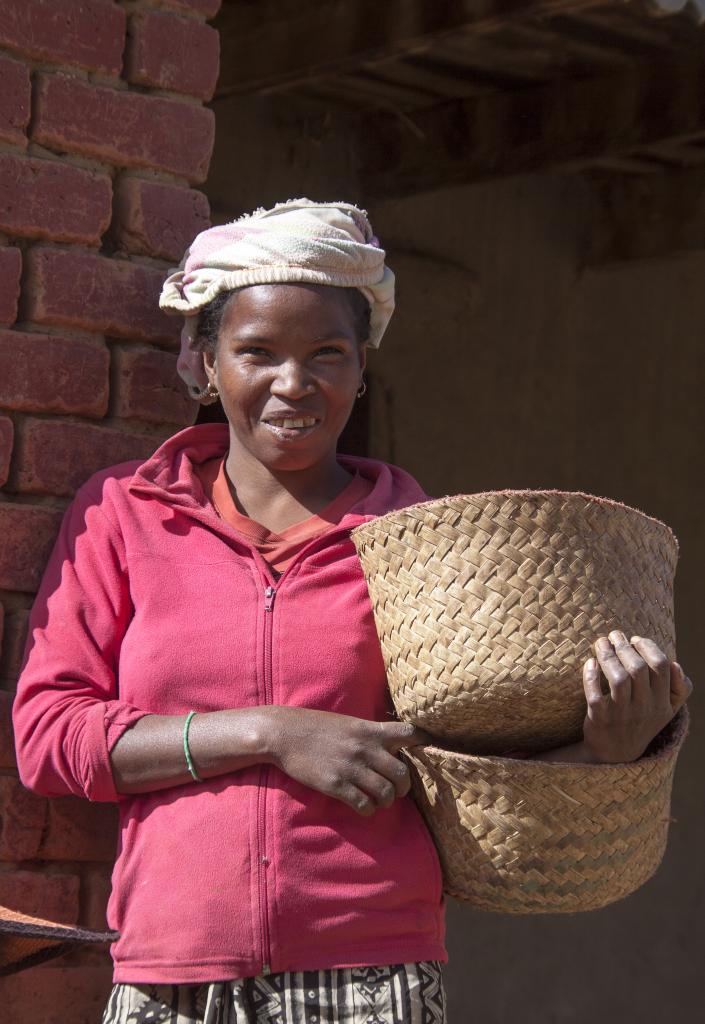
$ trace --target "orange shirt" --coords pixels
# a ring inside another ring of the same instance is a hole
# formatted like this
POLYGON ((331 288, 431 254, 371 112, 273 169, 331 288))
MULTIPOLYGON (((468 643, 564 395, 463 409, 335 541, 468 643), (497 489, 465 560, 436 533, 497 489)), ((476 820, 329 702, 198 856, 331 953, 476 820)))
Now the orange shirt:
POLYGON ((258 549, 276 575, 280 575, 311 540, 331 529, 362 499, 370 493, 374 483, 357 473, 339 495, 317 515, 311 516, 289 527, 278 534, 271 531, 238 510, 233 499, 225 468, 225 457, 220 456, 194 466, 200 479, 206 496, 220 517, 258 549))

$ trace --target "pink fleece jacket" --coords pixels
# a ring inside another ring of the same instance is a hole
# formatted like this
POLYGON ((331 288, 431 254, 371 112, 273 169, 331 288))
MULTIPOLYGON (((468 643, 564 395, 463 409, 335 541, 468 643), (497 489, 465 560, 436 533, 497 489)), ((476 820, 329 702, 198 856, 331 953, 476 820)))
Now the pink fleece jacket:
POLYGON ((438 856, 422 819, 410 796, 365 819, 340 802, 299 783, 272 766, 257 766, 206 781, 142 795, 119 796, 112 779, 109 752, 125 730, 147 713, 180 714, 271 703, 327 710, 374 720, 388 720, 392 712, 366 585, 349 534, 350 528, 377 515, 426 498, 416 482, 400 469, 367 459, 340 459, 374 481, 373 491, 326 535, 314 540, 275 583, 263 558, 210 507, 192 466, 228 449, 226 425, 193 426, 168 439, 146 463, 125 463, 94 475, 80 490, 67 512, 32 613, 26 661, 13 710, 18 761, 23 784, 45 796, 73 794, 120 804, 120 835, 107 921, 121 933, 113 948, 116 982, 197 983, 276 972, 435 959, 445 961, 443 896, 438 856))

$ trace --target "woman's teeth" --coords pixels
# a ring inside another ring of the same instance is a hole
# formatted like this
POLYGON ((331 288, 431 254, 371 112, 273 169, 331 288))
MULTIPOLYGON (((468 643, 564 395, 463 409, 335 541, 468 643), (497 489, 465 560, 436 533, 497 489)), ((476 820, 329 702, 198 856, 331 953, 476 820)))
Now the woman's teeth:
POLYGON ((293 419, 288 419, 266 420, 267 423, 273 426, 288 429, 309 427, 314 426, 316 422, 315 418, 310 418, 293 419))

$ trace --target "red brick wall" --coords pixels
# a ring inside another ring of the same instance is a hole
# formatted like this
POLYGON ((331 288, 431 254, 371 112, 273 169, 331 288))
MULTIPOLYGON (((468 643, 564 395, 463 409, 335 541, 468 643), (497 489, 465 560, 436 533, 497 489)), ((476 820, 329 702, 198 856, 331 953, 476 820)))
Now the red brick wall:
MULTIPOLYGON (((67 922, 102 928, 115 838, 114 808, 71 799, 48 801, 25 791, 17 781, 10 727, 10 708, 24 642, 28 611, 63 511, 73 492, 95 469, 129 458, 146 456, 165 437, 195 420, 195 410, 175 371, 179 324, 158 311, 157 298, 166 269, 178 261, 191 238, 208 224, 208 200, 196 189, 207 173, 214 135, 213 113, 202 105, 212 96, 218 70, 219 36, 205 21, 216 13, 221 0, 3 0, 0 38, 0 903, 67 922)), ((111 981, 107 953, 86 950, 3 981, 3 1024, 82 1024, 98 1020, 111 981)))

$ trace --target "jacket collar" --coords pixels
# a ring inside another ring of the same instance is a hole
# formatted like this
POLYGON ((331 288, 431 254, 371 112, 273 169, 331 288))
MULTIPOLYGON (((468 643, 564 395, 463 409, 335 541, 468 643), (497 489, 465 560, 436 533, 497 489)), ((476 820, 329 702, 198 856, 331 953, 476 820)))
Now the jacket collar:
MULTIPOLYGON (((189 427, 168 438, 149 458, 139 466, 130 481, 129 489, 132 493, 155 499, 197 514, 208 506, 198 477, 194 470, 194 465, 225 454, 228 450, 229 434, 228 424, 212 423, 189 427)), ((347 529, 387 512, 426 500, 427 496, 417 482, 405 471, 381 461, 360 457, 339 455, 339 463, 351 470, 357 470, 365 477, 374 481, 373 489, 352 513, 345 516, 339 527, 347 529)))

